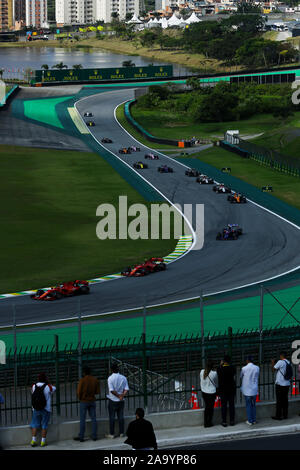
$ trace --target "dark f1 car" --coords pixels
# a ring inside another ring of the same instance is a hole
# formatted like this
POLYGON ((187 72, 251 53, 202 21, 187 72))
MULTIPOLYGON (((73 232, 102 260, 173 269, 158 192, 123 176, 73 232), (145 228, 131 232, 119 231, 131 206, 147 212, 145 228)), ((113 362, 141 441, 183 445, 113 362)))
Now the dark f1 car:
POLYGON ((88 121, 87 120, 86 125, 90 127, 95 126, 95 122, 93 121, 88 121))
POLYGON ((166 269, 166 265, 163 258, 159 258, 153 257, 141 264, 139 264, 133 267, 127 267, 121 274, 125 276, 131 277, 135 276, 137 277, 144 276, 151 273, 160 271, 164 271, 166 269))
POLYGON ((148 165, 142 162, 135 162, 133 165, 134 168, 139 169, 147 169, 148 167, 148 165))
POLYGON ((84 115, 84 117, 93 117, 93 114, 90 112, 85 112, 84 115))
POLYGON ((189 169, 185 171, 185 175, 186 175, 190 177, 199 177, 201 174, 198 170, 194 169, 189 169))
POLYGON ((130 148, 121 148, 119 151, 120 154, 131 154, 131 152, 130 148))
POLYGON ((226 186, 222 183, 220 184, 216 184, 218 185, 213 186, 213 188, 212 188, 214 192, 219 193, 231 193, 231 188, 226 186))
POLYGON ((135 146, 132 146, 128 148, 133 152, 140 152, 140 148, 135 146))
POLYGON ((152 153, 147 153, 149 154, 145 154, 145 159, 158 160, 159 158, 159 156, 152 153))
POLYGON ((110 139, 108 138, 104 138, 100 141, 103 143, 112 143, 114 142, 110 139))
POLYGON ((196 180, 197 183, 202 184, 213 184, 214 182, 214 180, 206 175, 200 175, 196 180))
POLYGON ((221 231, 223 232, 219 232, 216 237, 216 240, 237 240, 240 235, 242 235, 243 231, 242 228, 240 228, 238 224, 229 224, 221 231))
POLYGON ((89 285, 88 281, 78 280, 75 281, 67 282, 54 287, 47 290, 40 289, 34 294, 30 297, 35 300, 51 300, 49 301, 61 299, 62 297, 66 297, 83 294, 88 294, 90 289, 89 290, 89 285))
POLYGON ((231 202, 232 203, 240 204, 242 203, 246 203, 247 201, 246 197, 243 195, 239 193, 235 193, 228 195, 227 200, 231 202))
POLYGON ((159 167, 158 168, 158 172, 164 173, 173 172, 173 169, 172 168, 167 166, 168 165, 163 165, 159 167))

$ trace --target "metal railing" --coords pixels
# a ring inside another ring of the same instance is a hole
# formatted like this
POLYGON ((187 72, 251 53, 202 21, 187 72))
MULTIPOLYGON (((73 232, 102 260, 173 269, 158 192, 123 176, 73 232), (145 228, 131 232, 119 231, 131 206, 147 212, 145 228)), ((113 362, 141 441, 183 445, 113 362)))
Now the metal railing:
MULTIPOLYGON (((240 368, 245 364, 245 357, 250 354, 254 356, 254 361, 258 363, 261 354, 259 396, 261 401, 275 400, 274 374, 271 368, 271 358, 278 358, 280 350, 285 349, 290 356, 292 352, 291 346, 292 340, 300 338, 300 327, 264 331, 263 339, 259 332, 232 334, 230 328, 227 335, 216 335, 212 337, 205 337, 204 345, 200 336, 180 338, 158 342, 153 340, 147 344, 142 338, 129 344, 119 344, 103 347, 81 348, 81 358, 77 348, 60 350, 56 340, 54 349, 46 351, 42 349, 31 354, 8 354, 6 364, 0 367, 0 391, 5 399, 1 412, 3 425, 14 425, 29 424, 31 419, 31 385, 36 382, 38 373, 44 370, 57 389, 53 397, 52 410, 52 423, 65 419, 79 419, 79 405, 76 393, 79 376, 79 361, 90 366, 94 374, 100 381, 100 395, 97 401, 97 417, 107 417, 106 404, 107 380, 112 362, 118 362, 121 372, 128 377, 130 391, 126 400, 125 413, 132 416, 136 408, 142 406, 150 412, 175 411, 191 408, 190 399, 193 386, 201 402, 199 373, 202 367, 203 358, 202 353, 204 349, 205 358, 211 358, 217 366, 225 353, 231 354, 233 363, 237 369, 237 392, 236 401, 237 405, 243 403, 239 385, 240 368)), ((300 386, 297 366, 294 364, 294 376, 290 393, 290 399, 297 399, 300 386)))

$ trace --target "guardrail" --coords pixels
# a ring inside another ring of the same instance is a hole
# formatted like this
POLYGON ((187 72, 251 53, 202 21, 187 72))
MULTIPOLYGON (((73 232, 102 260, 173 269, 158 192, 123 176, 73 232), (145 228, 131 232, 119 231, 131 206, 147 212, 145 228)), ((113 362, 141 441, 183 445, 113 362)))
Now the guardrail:
POLYGON ((260 165, 266 166, 282 173, 292 176, 300 177, 300 164, 297 159, 287 155, 283 155, 278 152, 257 145, 251 142, 246 141, 242 139, 238 138, 238 144, 233 144, 225 140, 220 141, 220 146, 241 156, 247 158, 257 161, 260 165))

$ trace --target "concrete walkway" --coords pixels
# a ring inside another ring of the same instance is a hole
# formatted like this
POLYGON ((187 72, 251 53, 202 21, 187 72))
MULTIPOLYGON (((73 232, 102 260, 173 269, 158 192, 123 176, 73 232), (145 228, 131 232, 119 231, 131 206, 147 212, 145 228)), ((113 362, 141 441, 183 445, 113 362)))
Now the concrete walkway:
MULTIPOLYGON (((233 440, 258 437, 265 437, 273 435, 277 435, 300 432, 300 417, 294 417, 289 419, 280 421, 275 421, 270 418, 263 419, 255 425, 249 426, 244 422, 225 428, 218 424, 208 429, 201 426, 196 426, 168 429, 155 431, 159 450, 162 449, 181 447, 185 445, 200 443, 200 444, 216 442, 227 440, 233 440)), ((88 438, 82 443, 72 440, 67 440, 52 444, 47 445, 46 450, 131 450, 130 446, 124 444, 125 438, 119 438, 112 439, 102 439, 95 441, 88 438)), ((8 450, 44 450, 39 445, 33 449, 29 446, 18 446, 5 448, 8 450)))

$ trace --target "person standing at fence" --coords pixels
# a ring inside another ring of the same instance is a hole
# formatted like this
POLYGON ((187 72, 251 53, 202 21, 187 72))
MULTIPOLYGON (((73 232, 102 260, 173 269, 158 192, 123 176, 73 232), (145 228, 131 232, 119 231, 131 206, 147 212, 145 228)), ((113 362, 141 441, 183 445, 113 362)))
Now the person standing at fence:
POLYGON ((220 365, 217 369, 218 379, 218 393, 221 399, 222 424, 225 428, 227 425, 227 404, 229 407, 229 414, 230 424, 232 427, 235 423, 235 406, 236 384, 235 382, 236 368, 230 364, 231 360, 230 356, 225 355, 223 360, 220 365))
POLYGON ((79 436, 73 439, 82 442, 84 441, 85 428, 86 422, 86 414, 88 410, 92 423, 92 438, 95 442, 97 439, 97 431, 96 408, 96 399, 95 395, 98 395, 100 392, 100 385, 98 379, 91 374, 91 369, 87 365, 83 369, 84 376, 80 381, 77 388, 77 395, 80 402, 80 427, 79 436))
POLYGON ((126 433, 128 438, 123 442, 126 444, 131 445, 133 450, 157 450, 157 443, 155 434, 153 428, 152 423, 149 421, 144 419, 144 410, 141 408, 137 408, 136 413, 136 420, 132 421, 129 425, 126 433))
POLYGON ((246 425, 247 424, 251 426, 256 424, 256 399, 258 392, 258 383, 259 379, 260 371, 259 367, 253 364, 253 360, 251 356, 247 356, 246 361, 247 365, 242 368, 240 376, 241 380, 242 380, 241 389, 242 392, 245 397, 247 417, 246 425))
POLYGON ((205 369, 202 369, 200 373, 200 387, 202 392, 202 396, 205 404, 204 417, 204 427, 209 427, 213 426, 212 421, 216 396, 216 392, 218 385, 218 377, 217 372, 212 369, 214 369, 212 361, 208 359, 205 369))
POLYGON ((30 427, 32 428, 32 435, 31 446, 34 447, 37 445, 37 429, 40 428, 42 429, 42 434, 41 447, 46 446, 46 441, 47 431, 51 413, 51 396, 56 391, 56 387, 50 384, 45 373, 39 373, 37 383, 33 385, 31 390, 32 394, 32 402, 33 414, 31 423, 30 427))
POLYGON ((271 418, 275 420, 288 419, 288 396, 290 384, 291 379, 293 375, 293 371, 290 362, 286 358, 286 354, 282 351, 280 354, 280 358, 277 362, 273 359, 271 363, 273 370, 277 372, 275 380, 276 402, 276 415, 271 418))
POLYGON ((110 433, 105 436, 108 438, 114 438, 115 414, 117 413, 118 420, 119 426, 119 436, 124 438, 124 398, 129 390, 127 379, 125 376, 119 373, 119 369, 117 364, 112 364, 111 369, 111 374, 108 379, 108 390, 109 392, 107 396, 108 400, 109 423, 110 433))

